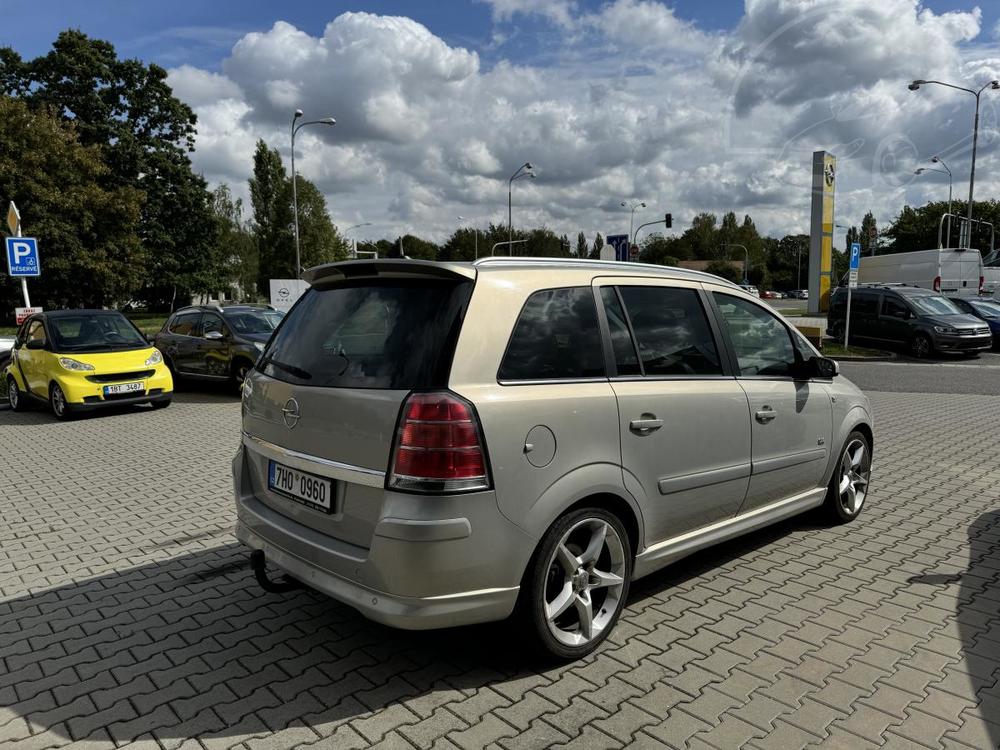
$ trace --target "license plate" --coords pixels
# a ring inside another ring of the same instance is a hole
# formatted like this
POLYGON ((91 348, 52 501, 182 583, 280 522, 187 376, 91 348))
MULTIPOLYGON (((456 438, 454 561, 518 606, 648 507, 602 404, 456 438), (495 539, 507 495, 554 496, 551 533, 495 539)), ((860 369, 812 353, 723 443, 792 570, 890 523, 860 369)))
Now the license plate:
POLYGON ((104 386, 103 390, 104 396, 134 393, 141 393, 145 391, 145 384, 141 382, 128 383, 109 385, 104 386))
POLYGON ((333 481, 295 469, 269 460, 268 481, 269 489, 292 499, 328 513, 332 512, 333 481))

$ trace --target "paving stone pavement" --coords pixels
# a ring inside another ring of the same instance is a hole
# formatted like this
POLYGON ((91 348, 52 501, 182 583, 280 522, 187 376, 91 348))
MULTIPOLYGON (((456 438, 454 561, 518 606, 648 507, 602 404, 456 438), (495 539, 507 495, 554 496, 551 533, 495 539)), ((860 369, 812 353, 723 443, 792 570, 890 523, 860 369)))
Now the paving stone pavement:
POLYGON ((225 395, 182 393, 166 411, 135 410, 58 425, 47 414, 0 411, 0 747, 42 749, 59 746, 169 748, 477 748, 727 748, 865 747, 997 748, 1000 739, 1000 397, 872 393, 877 422, 873 493, 860 522, 832 529, 801 517, 687 559, 636 584, 618 630, 597 654, 581 662, 555 667, 526 658, 504 623, 428 634, 398 632, 366 621, 347 608, 312 592, 277 595, 261 592, 248 573, 245 552, 233 541, 229 467, 238 434, 239 404, 225 395))

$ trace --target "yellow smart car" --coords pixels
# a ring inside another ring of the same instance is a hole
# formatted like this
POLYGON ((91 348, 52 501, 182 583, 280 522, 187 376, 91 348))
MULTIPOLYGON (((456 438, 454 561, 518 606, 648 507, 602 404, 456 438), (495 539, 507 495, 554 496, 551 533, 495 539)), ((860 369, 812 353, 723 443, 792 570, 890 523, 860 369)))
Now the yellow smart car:
POLYGON ((123 314, 110 310, 61 310, 35 314, 27 319, 20 328, 5 374, 10 406, 15 411, 26 409, 32 400, 47 403, 58 420, 75 414, 114 405, 150 403, 154 408, 163 408, 171 404, 173 381, 160 353, 123 314))

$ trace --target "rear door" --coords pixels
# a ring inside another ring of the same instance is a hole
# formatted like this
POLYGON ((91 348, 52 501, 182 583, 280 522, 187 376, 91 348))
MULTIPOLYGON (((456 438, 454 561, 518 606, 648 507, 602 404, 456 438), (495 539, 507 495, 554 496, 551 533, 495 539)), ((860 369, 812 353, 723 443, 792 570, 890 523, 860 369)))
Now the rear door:
POLYGON ((983 274, 982 256, 977 250, 956 251, 952 250, 941 251, 940 272, 940 284, 939 291, 946 295, 977 296, 979 291, 981 278, 983 274))
POLYGON ((193 374, 197 372, 196 355, 196 335, 200 324, 201 312, 196 310, 179 313, 170 321, 163 341, 164 351, 177 372, 188 374, 193 374))
POLYGON ((645 279, 604 279, 596 283, 614 352, 612 385, 618 401, 622 459, 626 487, 641 486, 632 493, 646 498, 643 514, 649 544, 734 516, 745 496, 750 473, 751 439, 747 396, 724 365, 715 329, 706 312, 706 298, 699 284, 645 279))
POLYGON ((473 282, 465 278, 401 277, 387 275, 318 281, 299 300, 270 341, 245 389, 243 423, 252 490, 258 499, 276 511, 351 544, 367 547, 381 511, 385 477, 401 405, 411 391, 445 387, 454 347, 473 282), (268 488, 271 461, 333 480, 333 504, 330 513, 300 504, 268 488))
POLYGON ((738 381, 748 397, 752 428, 752 469, 746 499, 739 512, 746 512, 820 486, 828 460, 832 435, 832 406, 829 392, 822 382, 796 379, 797 364, 801 359, 794 336, 784 321, 760 304, 722 291, 714 291, 712 297, 738 370, 738 381))

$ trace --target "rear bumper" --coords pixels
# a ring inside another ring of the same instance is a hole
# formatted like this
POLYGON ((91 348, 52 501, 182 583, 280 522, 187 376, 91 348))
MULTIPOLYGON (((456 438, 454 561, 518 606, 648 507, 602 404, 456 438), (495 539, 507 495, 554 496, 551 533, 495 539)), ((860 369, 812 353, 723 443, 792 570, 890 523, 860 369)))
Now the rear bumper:
POLYGON ((512 613, 518 596, 521 575, 534 546, 530 538, 501 515, 491 491, 451 497, 420 497, 385 491, 381 515, 367 548, 339 540, 274 510, 254 496, 243 450, 238 451, 233 464, 237 512, 236 537, 250 548, 263 551, 269 563, 302 582, 355 609, 371 620, 402 629, 435 629, 504 619, 512 613))

